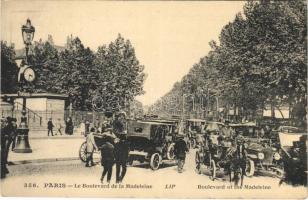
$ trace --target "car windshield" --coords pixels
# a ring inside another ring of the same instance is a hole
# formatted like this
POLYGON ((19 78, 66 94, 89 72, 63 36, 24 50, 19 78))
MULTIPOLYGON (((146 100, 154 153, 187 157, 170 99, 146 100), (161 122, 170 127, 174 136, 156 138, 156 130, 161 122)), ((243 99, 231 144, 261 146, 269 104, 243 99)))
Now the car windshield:
POLYGON ((300 129, 296 127, 282 127, 281 130, 282 132, 295 133, 299 133, 300 131, 300 129))
POLYGON ((244 126, 240 126, 238 127, 234 127, 235 132, 238 134, 240 134, 244 136, 245 137, 249 137, 254 138, 258 137, 258 130, 254 127, 244 126))
POLYGON ((217 123, 209 123, 206 129, 208 131, 214 131, 218 130, 222 128, 222 125, 218 125, 217 123))

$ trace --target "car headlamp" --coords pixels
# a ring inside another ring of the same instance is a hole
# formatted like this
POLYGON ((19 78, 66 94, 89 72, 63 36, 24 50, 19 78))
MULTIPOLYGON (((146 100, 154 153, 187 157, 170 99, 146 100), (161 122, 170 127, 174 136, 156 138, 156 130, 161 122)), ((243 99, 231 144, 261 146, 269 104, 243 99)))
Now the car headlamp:
POLYGON ((258 153, 258 159, 263 160, 264 158, 264 153, 258 153))
POLYGON ((274 159, 276 160, 280 160, 281 158, 280 154, 276 152, 275 154, 274 152, 274 159))

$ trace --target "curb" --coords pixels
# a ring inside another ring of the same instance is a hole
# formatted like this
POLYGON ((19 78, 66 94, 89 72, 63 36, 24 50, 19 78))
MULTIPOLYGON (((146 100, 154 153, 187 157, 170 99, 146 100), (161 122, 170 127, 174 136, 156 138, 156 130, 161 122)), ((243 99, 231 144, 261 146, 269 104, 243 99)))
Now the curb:
POLYGON ((17 161, 9 161, 8 164, 9 166, 16 165, 26 164, 37 163, 56 162, 54 161, 67 161, 76 160, 80 160, 80 158, 78 157, 70 157, 66 158, 56 158, 40 159, 27 160, 17 161))
POLYGON ((49 136, 50 137, 46 136, 37 136, 31 137, 30 135, 29 139, 31 140, 32 139, 36 140, 34 139, 45 139, 49 140, 50 139, 54 140, 55 139, 81 139, 86 137, 84 136, 72 136, 74 137, 66 136, 61 136, 57 137, 53 136, 55 137, 49 136))

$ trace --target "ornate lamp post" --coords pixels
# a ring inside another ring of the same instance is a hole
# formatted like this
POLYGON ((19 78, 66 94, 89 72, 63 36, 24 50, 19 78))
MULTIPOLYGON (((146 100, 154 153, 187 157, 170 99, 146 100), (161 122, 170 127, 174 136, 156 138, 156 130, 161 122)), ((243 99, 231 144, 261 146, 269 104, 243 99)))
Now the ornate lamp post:
POLYGON ((29 20, 28 18, 26 24, 22 26, 22 35, 26 50, 26 62, 28 65, 28 61, 29 45, 30 47, 33 40, 35 31, 35 29, 31 24, 30 18, 29 20))
MULTIPOLYGON (((22 26, 21 31, 22 29, 22 35, 26 50, 26 59, 21 64, 18 76, 18 80, 23 88, 27 82, 31 82, 35 79, 35 75, 34 70, 30 68, 29 63, 28 57, 29 51, 29 47, 30 47, 34 37, 35 29, 31 24, 31 22, 28 18, 26 24, 22 26)), ((23 102, 22 111, 21 113, 22 115, 19 127, 18 126, 17 132, 18 132, 16 148, 15 147, 14 152, 19 153, 30 153, 33 151, 30 147, 28 135, 29 133, 29 129, 28 127, 26 113, 27 113, 26 108, 26 94, 22 94, 20 93, 18 94, 22 96, 23 102)))

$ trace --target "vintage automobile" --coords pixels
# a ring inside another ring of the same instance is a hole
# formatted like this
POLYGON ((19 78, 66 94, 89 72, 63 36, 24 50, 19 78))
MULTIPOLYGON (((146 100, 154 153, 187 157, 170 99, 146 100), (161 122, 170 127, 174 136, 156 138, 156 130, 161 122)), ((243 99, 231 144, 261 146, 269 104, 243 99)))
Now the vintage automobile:
POLYGON ((143 121, 139 120, 136 121, 132 120, 128 122, 127 138, 130 145, 129 161, 131 165, 135 159, 141 162, 149 162, 152 170, 157 170, 164 160, 174 160, 174 148, 175 132, 170 128, 173 125, 166 122, 143 121))
POLYGON ((201 173, 201 166, 204 166, 209 169, 210 173, 210 177, 213 181, 215 179, 218 170, 223 170, 225 174, 228 174, 230 178, 230 182, 234 181, 236 186, 242 186, 245 173, 254 173, 246 170, 254 170, 254 162, 247 158, 243 142, 229 137, 224 137, 220 132, 216 131, 207 131, 204 141, 196 153, 195 157, 196 169, 199 174, 201 173))
POLYGON ((248 122, 249 123, 237 124, 233 124, 229 125, 235 130, 236 135, 241 135, 244 137, 246 145, 247 156, 253 161, 255 165, 254 164, 255 169, 247 170, 246 173, 247 176, 253 176, 255 171, 256 170, 262 172, 270 173, 269 175, 280 177, 283 176, 283 168, 281 164, 282 163, 281 156, 278 149, 274 146, 270 138, 262 137, 261 128, 254 123, 248 122), (251 173, 247 173, 248 170, 251 173))

